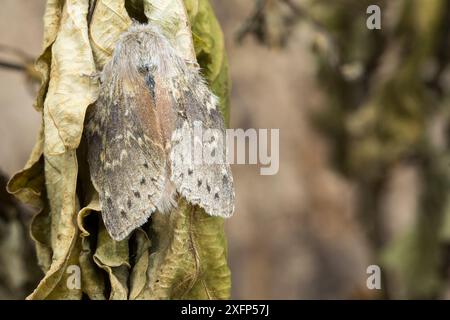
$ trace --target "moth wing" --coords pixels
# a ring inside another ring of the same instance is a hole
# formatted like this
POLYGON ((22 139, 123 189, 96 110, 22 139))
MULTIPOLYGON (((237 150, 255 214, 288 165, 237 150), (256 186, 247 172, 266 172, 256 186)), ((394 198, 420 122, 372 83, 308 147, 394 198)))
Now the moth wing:
POLYGON ((171 139, 171 150, 170 154, 171 166, 171 179, 174 183, 179 193, 192 203, 201 206, 208 214, 213 216, 230 217, 234 210, 234 195, 233 179, 230 166, 227 162, 225 127, 222 116, 217 108, 217 98, 212 94, 197 68, 189 66, 182 60, 179 68, 185 70, 182 76, 173 83, 175 87, 181 83, 184 88, 178 88, 177 94, 174 98, 177 110, 176 127, 171 139))
POLYGON ((145 223, 161 199, 165 183, 166 169, 166 158, 154 106, 154 100, 151 90, 146 84, 144 77, 129 63, 114 58, 105 66, 102 74, 103 78, 99 98, 88 115, 87 123, 88 159, 92 181, 99 194, 102 210, 102 217, 109 234, 117 241, 124 239, 135 229, 145 223))

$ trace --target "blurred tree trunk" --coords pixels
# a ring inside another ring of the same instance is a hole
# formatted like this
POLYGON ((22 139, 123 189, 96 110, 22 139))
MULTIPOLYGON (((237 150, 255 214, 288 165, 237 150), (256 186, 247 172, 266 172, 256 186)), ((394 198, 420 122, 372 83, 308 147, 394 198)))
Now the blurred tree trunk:
POLYGON ((445 0, 419 1, 378 1, 382 14, 382 30, 370 30, 364 27, 366 16, 356 12, 362 12, 374 1, 344 1, 320 8, 321 20, 337 43, 333 48, 338 59, 336 64, 330 64, 326 53, 317 48, 320 79, 329 97, 330 109, 319 117, 319 123, 335 144, 335 167, 356 182, 358 187, 361 223, 373 245, 373 250, 383 271, 385 295, 391 298, 437 298, 443 294, 449 276, 442 273, 447 263, 445 247, 449 240, 444 221, 449 218, 448 201, 449 170, 448 165, 448 119, 449 84, 444 75, 444 70, 448 75, 450 2, 445 0), (405 167, 412 169, 417 177, 417 192, 412 185, 398 191, 397 203, 387 210, 386 201, 393 191, 388 188, 393 178, 405 167), (409 209, 403 210, 408 193, 413 195, 409 209), (389 232, 388 227, 402 224, 402 215, 409 215, 401 226, 389 232))
POLYGON ((409 0, 387 1, 352 0, 328 1, 261 0, 256 2, 254 13, 238 34, 239 39, 249 33, 255 35, 261 42, 270 46, 283 46, 287 41, 292 28, 300 23, 307 23, 316 34, 312 47, 316 60, 319 84, 327 98, 326 111, 314 115, 316 125, 329 139, 333 145, 332 162, 334 167, 357 185, 358 210, 361 223, 372 246, 375 261, 382 266, 384 296, 391 298, 433 298, 442 297, 450 292, 448 251, 450 228, 449 184, 450 180, 448 144, 450 87, 449 77, 450 29, 450 0, 409 0), (382 30, 370 30, 366 27, 367 7, 375 4, 381 8, 382 30), (410 183, 400 184, 395 181, 406 178, 410 183), (274 34, 279 36, 278 40, 273 39, 274 34), (270 18, 276 14, 278 19, 270 18))

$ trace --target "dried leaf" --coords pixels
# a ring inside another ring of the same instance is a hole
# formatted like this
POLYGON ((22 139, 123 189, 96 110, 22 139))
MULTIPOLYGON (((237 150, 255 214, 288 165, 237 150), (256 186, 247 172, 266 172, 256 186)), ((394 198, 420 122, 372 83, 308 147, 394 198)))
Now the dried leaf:
POLYGON ((43 110, 44 101, 47 90, 50 77, 51 51, 51 47, 56 38, 57 33, 59 28, 62 11, 62 0, 48 0, 47 3, 44 15, 44 24, 43 47, 42 54, 38 58, 36 62, 36 71, 41 75, 41 85, 36 99, 35 108, 39 111, 43 110))
POLYGON ((131 20, 129 17, 125 8, 124 1, 110 0, 98 0, 96 3, 90 26, 89 26, 92 49, 97 67, 100 71, 103 66, 110 58, 114 49, 115 43, 121 33, 128 29, 131 24, 131 20))

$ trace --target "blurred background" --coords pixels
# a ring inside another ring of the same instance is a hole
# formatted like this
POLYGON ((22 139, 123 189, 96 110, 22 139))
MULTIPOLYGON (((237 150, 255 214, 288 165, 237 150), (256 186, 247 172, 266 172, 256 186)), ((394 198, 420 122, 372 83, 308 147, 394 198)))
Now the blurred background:
MULTIPOLYGON (((236 188, 236 215, 226 223, 229 247, 229 262, 233 278, 232 299, 346 299, 411 298, 450 299, 450 207, 448 199, 450 176, 449 160, 450 70, 450 0, 337 0, 333 1, 317 0, 211 0, 225 35, 233 87, 231 99, 231 128, 280 128, 280 171, 274 176, 260 176, 258 166, 233 165, 236 188), (366 285, 367 269, 371 264, 381 267, 381 290, 369 290, 366 285), (381 30, 367 29, 367 7, 374 4, 381 8, 381 30)), ((41 275, 33 262, 33 248, 26 229, 33 212, 17 203, 3 191, 8 177, 22 168, 30 153, 39 129, 40 116, 32 107, 36 89, 30 64, 40 52, 42 36, 42 19, 45 1, 0 0, 0 169, 2 174, 0 195, 0 298, 24 298, 35 286, 41 275)))

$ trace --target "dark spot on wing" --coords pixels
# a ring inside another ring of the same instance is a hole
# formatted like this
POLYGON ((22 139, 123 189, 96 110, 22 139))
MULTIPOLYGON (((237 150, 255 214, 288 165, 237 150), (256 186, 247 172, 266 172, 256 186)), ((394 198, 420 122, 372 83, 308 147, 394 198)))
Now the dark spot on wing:
POLYGON ((148 163, 144 163, 143 165, 147 170, 149 168, 148 163))
POLYGON ((219 193, 215 193, 214 197, 215 199, 219 199, 219 193))
POLYGON ((120 213, 122 217, 126 217, 126 211, 122 209, 120 212, 120 213))
POLYGON ((143 185, 147 182, 146 181, 144 177, 142 177, 140 181, 140 184, 143 185))
POLYGON ((227 184, 228 180, 228 176, 227 175, 223 175, 222 182, 223 180, 223 184, 227 184))
POLYGON ((179 110, 177 111, 179 116, 185 119, 187 119, 186 112, 183 110, 179 110))
POLYGON ((153 76, 149 73, 147 73, 145 77, 145 81, 147 86, 148 87, 151 94, 154 100, 155 98, 155 82, 153 76))
MULTIPOLYGON (((147 74, 149 70, 148 64, 143 64, 138 67, 138 71, 142 74, 147 74)), ((137 41, 140 45, 141 43, 139 39, 138 38, 137 41)))
POLYGON ((140 198, 140 194, 137 190, 136 192, 135 190, 134 195, 136 198, 140 198))
POLYGON ((193 170, 192 169, 188 169, 188 175, 192 175, 193 174, 193 170))
POLYGON ((208 183, 206 186, 208 193, 210 193, 211 189, 211 188, 208 183))
POLYGON ((128 199, 127 204, 127 205, 130 210, 132 203, 130 199, 128 199))
POLYGON ((199 179, 197 182, 198 187, 200 187, 202 184, 202 180, 199 179))

